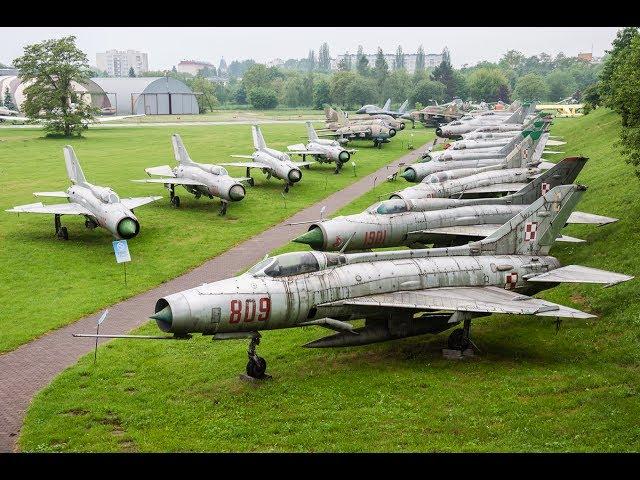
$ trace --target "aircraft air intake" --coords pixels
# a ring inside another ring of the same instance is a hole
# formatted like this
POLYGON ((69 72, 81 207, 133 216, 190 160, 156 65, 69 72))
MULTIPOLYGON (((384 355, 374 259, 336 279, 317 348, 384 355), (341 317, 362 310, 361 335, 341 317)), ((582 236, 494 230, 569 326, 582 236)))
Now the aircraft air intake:
POLYGON ((230 189, 228 194, 230 199, 233 201, 238 201, 242 200, 245 196, 246 192, 244 187, 243 186, 239 184, 234 184, 230 189))
POLYGON ((288 172, 287 176, 290 183, 295 183, 300 181, 302 177, 302 173, 300 170, 296 169, 292 169, 288 172))
POLYGON ((125 217, 118 222, 117 227, 117 232, 120 237, 124 239, 129 239, 135 237, 139 233, 140 227, 139 222, 134 219, 129 217, 125 217))

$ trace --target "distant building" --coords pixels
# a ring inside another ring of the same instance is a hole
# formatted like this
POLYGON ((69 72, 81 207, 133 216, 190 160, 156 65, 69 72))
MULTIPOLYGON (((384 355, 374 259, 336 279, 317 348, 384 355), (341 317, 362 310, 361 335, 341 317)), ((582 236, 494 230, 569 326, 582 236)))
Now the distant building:
POLYGON ((218 75, 221 76, 226 76, 228 73, 228 66, 226 62, 223 57, 222 57, 219 64, 218 71, 218 75))
POLYGON ((0 68, 0 76, 14 76, 18 75, 18 69, 17 69, 9 67, 7 68, 0 68))
POLYGON ((587 62, 591 62, 593 61, 593 57, 592 53, 578 53, 577 57, 579 61, 580 60, 587 62))
MULTIPOLYGON (((352 69, 356 69, 357 59, 357 54, 343 54, 334 59, 331 59, 330 66, 331 70, 337 70, 340 61, 346 57, 350 57, 352 69)), ((439 65, 442 61, 442 53, 438 54, 432 53, 425 53, 425 68, 433 68, 439 65)), ((413 74, 415 71, 417 53, 411 54, 404 54, 404 69, 409 73, 413 74)), ((383 56, 388 64, 390 70, 393 70, 395 61, 395 53, 388 53, 383 56)), ((365 54, 365 56, 369 62, 369 66, 372 67, 375 65, 377 54, 365 54)))
POLYGON ((268 61, 266 65, 269 67, 279 67, 284 65, 284 61, 282 59, 278 58, 268 61))
POLYGON ((189 60, 182 60, 177 64, 176 70, 181 73, 185 73, 190 74, 194 76, 198 75, 198 72, 206 68, 215 69, 214 65, 208 62, 189 60))
POLYGON ((110 50, 103 53, 97 53, 96 58, 97 68, 102 71, 106 71, 109 76, 118 77, 125 77, 129 75, 130 68, 132 67, 136 76, 149 71, 147 54, 133 50, 122 51, 114 50, 110 50))

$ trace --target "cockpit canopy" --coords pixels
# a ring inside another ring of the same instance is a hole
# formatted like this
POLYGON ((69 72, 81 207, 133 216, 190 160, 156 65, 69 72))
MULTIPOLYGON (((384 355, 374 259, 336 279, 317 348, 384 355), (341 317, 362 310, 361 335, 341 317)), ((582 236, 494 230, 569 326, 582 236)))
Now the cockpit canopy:
POLYGON ((369 213, 373 213, 385 215, 401 213, 407 212, 408 208, 406 202, 401 199, 390 199, 375 204, 368 208, 367 211, 369 213))
POLYGON ((271 277, 282 277, 320 271, 320 266, 315 256, 309 252, 292 252, 264 259, 260 262, 249 269, 248 273, 257 276, 265 275, 271 277))

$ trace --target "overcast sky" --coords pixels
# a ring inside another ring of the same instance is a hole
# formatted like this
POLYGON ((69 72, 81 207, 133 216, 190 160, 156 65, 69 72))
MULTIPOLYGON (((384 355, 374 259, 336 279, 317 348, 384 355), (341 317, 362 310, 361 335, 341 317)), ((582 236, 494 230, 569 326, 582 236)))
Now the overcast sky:
POLYGON ((150 70, 168 69, 183 59, 204 60, 217 64, 223 55, 228 64, 231 60, 252 58, 258 61, 306 57, 310 49, 317 50, 322 42, 327 41, 332 56, 348 51, 354 54, 360 44, 365 51, 374 53, 379 45, 387 53, 394 53, 399 43, 406 53, 414 53, 422 43, 426 53, 440 53, 445 45, 450 49, 453 66, 472 65, 481 60, 496 61, 509 49, 518 50, 529 56, 543 52, 554 55, 561 51, 571 57, 580 52, 590 52, 601 57, 610 46, 618 29, 614 27, 563 28, 559 27, 423 27, 377 27, 373 28, 353 27, 306 27, 302 28, 264 27, 157 28, 153 27, 136 28, 128 27, 10 28, 2 27, 0 31, 0 62, 7 64, 21 54, 24 46, 41 40, 73 34, 77 36, 78 45, 88 56, 90 64, 95 65, 97 52, 113 49, 123 50, 130 49, 147 52, 150 70))

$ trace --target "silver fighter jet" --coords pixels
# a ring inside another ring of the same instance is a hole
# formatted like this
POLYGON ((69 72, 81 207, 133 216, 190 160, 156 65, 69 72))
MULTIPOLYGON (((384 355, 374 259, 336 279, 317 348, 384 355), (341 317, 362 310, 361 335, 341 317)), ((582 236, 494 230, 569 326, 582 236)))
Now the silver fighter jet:
MULTIPOLYGON (((571 157, 563 160, 515 194, 497 198, 469 199, 456 199, 386 200, 373 205, 361 213, 312 222, 307 232, 292 241, 307 244, 315 250, 328 251, 347 251, 406 246, 412 247, 429 245, 438 246, 460 245, 469 241, 484 238, 555 186, 573 183, 588 159, 581 157, 571 157)), ((574 223, 604 225, 615 222, 615 218, 579 212, 573 212, 566 223, 574 223)), ((557 240, 566 241, 578 241, 572 237, 562 236, 557 240)))
POLYGON ((267 179, 273 176, 284 181, 285 185, 284 191, 288 193, 290 186, 302 180, 301 166, 310 166, 313 162, 294 162, 287 153, 283 152, 267 147, 265 140, 258 125, 252 125, 252 134, 255 151, 250 155, 233 155, 231 157, 251 159, 251 162, 240 162, 222 163, 223 166, 233 166, 246 168, 246 175, 253 186, 253 179, 250 175, 251 168, 260 168, 267 175, 267 179))
POLYGON ((196 163, 191 159, 178 134, 172 134, 172 142, 175 159, 179 165, 173 168, 167 165, 152 167, 145 169, 148 175, 154 175, 162 177, 140 180, 133 180, 134 182, 164 184, 169 191, 171 204, 180 207, 180 197, 175 195, 175 185, 181 185, 189 192, 199 198, 204 195, 210 198, 217 197, 221 199, 221 215, 226 214, 228 203, 240 201, 245 197, 246 191, 241 182, 249 179, 236 179, 228 175, 227 170, 220 166, 211 164, 196 163))
POLYGON ((549 251, 586 187, 575 185, 555 187, 483 240, 458 247, 415 250, 403 250, 346 254, 338 253, 302 252, 288 253, 265 259, 240 276, 202 285, 160 298, 156 303, 153 317, 161 330, 183 338, 194 333, 212 335, 214 339, 251 338, 246 373, 253 378, 264 378, 267 362, 256 354, 256 347, 260 339, 259 331, 312 325, 325 327, 339 333, 308 343, 306 347, 340 347, 361 345, 430 333, 439 333, 462 323, 463 327, 452 332, 449 338, 449 348, 464 350, 470 345, 471 319, 495 313, 590 319, 592 314, 528 296, 561 283, 595 283, 611 285, 630 280, 631 276, 575 265, 562 267, 556 258, 549 256, 549 251), (365 326, 356 329, 348 322, 365 318, 365 326))
POLYGON ((339 173, 344 163, 346 163, 357 150, 353 149, 345 149, 337 140, 320 139, 315 131, 311 122, 307 120, 306 125, 309 141, 306 145, 302 144, 297 144, 288 146, 289 154, 297 154, 302 156, 304 162, 307 155, 313 156, 320 163, 329 163, 334 162, 336 166, 335 173, 339 173))
POLYGON ((159 196, 128 198, 120 198, 111 188, 93 185, 87 181, 72 147, 68 145, 63 148, 67 173, 72 185, 66 191, 42 192, 34 192, 35 197, 51 197, 66 198, 69 203, 65 204, 44 205, 40 202, 16 207, 5 211, 16 213, 30 213, 53 214, 56 237, 68 240, 68 232, 67 227, 61 225, 61 215, 83 215, 85 219, 85 227, 92 229, 98 227, 102 227, 110 231, 116 239, 129 239, 134 237, 140 232, 140 224, 132 209, 163 198, 159 196))

